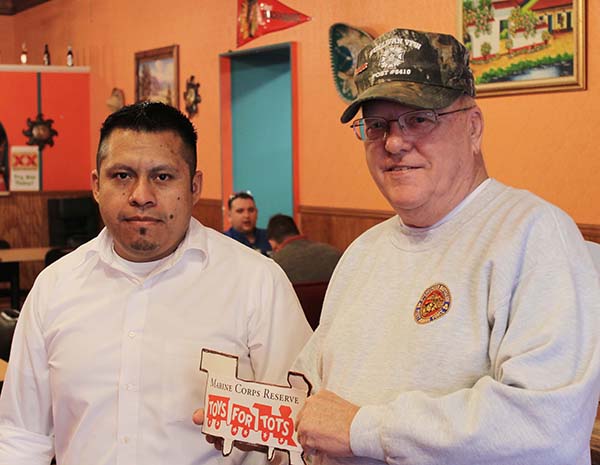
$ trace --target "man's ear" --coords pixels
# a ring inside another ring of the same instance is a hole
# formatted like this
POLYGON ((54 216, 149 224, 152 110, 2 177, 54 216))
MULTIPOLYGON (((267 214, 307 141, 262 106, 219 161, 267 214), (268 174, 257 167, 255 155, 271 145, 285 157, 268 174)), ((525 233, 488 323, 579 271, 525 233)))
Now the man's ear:
POLYGON ((202 188, 203 176, 202 172, 199 170, 194 173, 194 175, 192 178, 191 190, 192 190, 194 204, 199 200, 202 188))
POLYGON ((479 152, 481 149, 482 140, 484 125, 483 115, 479 107, 475 106, 469 113, 469 136, 476 151, 479 152))
POLYGON ((92 192, 95 199, 97 203, 99 199, 99 174, 96 168, 91 173, 91 180, 92 192))
POLYGON ((272 239, 268 239, 268 241, 270 244, 273 251, 278 251, 279 247, 279 245, 276 241, 272 239))

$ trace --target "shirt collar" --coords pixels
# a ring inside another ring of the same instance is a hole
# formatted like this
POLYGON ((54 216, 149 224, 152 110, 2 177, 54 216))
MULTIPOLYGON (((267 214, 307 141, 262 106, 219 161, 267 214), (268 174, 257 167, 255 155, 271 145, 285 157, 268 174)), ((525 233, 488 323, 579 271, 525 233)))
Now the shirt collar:
POLYGON ((490 183, 492 179, 491 178, 487 178, 482 182, 471 192, 455 207, 444 217, 434 224, 430 226, 421 228, 405 225, 400 217, 398 216, 400 225, 408 232, 421 233, 430 231, 438 228, 449 221, 453 218, 476 198, 481 194, 490 183))
POLYGON ((295 236, 290 236, 283 240, 279 245, 279 249, 281 249, 285 247, 288 244, 295 241, 299 240, 306 239, 306 236, 304 235, 293 235, 295 236))
MULTIPOLYGON (((198 255, 203 263, 203 267, 206 266, 208 256, 207 235, 205 227, 195 218, 191 218, 188 229, 184 238, 177 248, 152 275, 157 273, 176 264, 185 254, 198 255)), ((89 243, 89 250, 82 257, 82 262, 92 254, 97 255, 100 260, 111 267, 116 267, 115 259, 112 252, 113 242, 113 238, 106 226, 96 238, 89 243)))
MULTIPOLYGON (((231 226, 230 231, 231 237, 241 242, 245 241, 249 244, 248 235, 248 234, 239 231, 232 227, 231 226)), ((253 230, 251 235, 253 235, 255 239, 256 240, 258 236, 257 228, 255 227, 253 230)))

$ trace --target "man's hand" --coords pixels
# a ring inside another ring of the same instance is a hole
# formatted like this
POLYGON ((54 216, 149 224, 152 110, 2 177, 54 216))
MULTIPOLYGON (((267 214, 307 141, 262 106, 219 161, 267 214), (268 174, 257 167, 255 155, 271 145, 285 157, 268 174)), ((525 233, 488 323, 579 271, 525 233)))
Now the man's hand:
POLYGON ((197 425, 203 425, 204 417, 204 410, 205 409, 201 408, 195 411, 192 418, 194 423, 197 425))
MULTIPOLYGON (((208 443, 214 444, 215 448, 220 451, 224 450, 223 449, 223 440, 222 438, 206 434, 205 436, 208 443)), ((203 425, 204 419, 204 409, 201 408, 196 410, 193 414, 192 421, 197 425, 203 425)))
POLYGON ((350 428, 354 417, 358 411, 359 407, 347 401, 330 391, 323 390, 308 398, 297 418, 297 425, 298 439, 305 451, 310 454, 323 454, 336 457, 348 457, 353 456, 350 446, 350 428))
MULTIPOLYGON (((259 445, 251 444, 240 441, 234 441, 233 446, 245 452, 256 451, 267 453, 267 447, 259 445)), ((214 436, 209 434, 205 434, 207 442, 213 444, 216 450, 223 451, 223 438, 214 436)), ((193 422, 197 425, 202 425, 204 420, 204 409, 200 408, 195 411, 192 418, 193 422)))

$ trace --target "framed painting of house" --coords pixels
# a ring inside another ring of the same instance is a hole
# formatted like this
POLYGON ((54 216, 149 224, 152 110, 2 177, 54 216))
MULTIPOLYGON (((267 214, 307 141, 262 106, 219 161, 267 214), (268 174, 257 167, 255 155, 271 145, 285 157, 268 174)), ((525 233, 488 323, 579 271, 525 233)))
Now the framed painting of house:
POLYGON ((478 96, 584 89, 586 85, 585 24, 585 0, 458 0, 459 36, 470 52, 472 69, 474 74, 478 96))
POLYGON ((179 94, 178 45, 164 47, 135 53, 135 96, 136 102, 145 100, 160 101, 175 107, 179 109, 179 94))

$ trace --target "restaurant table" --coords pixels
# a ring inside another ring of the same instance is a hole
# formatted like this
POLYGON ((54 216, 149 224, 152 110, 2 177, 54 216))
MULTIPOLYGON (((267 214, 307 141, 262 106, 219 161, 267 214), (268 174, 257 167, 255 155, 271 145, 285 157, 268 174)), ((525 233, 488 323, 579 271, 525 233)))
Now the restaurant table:
POLYGON ((0 249, 0 262, 17 262, 40 261, 44 261, 46 253, 50 250, 50 247, 34 247, 30 248, 16 248, 0 249))
MULTIPOLYGON (((17 262, 27 262, 44 261, 46 254, 50 249, 50 247, 34 247, 30 248, 14 248, 0 249, 0 263, 17 262)), ((11 279, 11 308, 20 309, 20 286, 18 273, 16 273, 11 279)))

